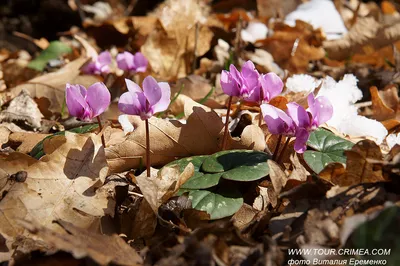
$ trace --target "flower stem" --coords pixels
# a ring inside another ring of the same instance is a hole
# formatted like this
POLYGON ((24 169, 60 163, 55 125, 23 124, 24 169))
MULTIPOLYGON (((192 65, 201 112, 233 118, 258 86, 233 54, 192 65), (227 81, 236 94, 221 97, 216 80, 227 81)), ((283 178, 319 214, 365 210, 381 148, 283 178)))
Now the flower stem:
POLYGON ((229 122, 230 112, 232 101, 233 96, 230 96, 228 102, 228 107, 226 117, 225 128, 223 138, 222 145, 222 149, 220 150, 225 150, 226 146, 228 132, 229 122))
POLYGON ((278 158, 277 160, 278 164, 282 158, 285 151, 290 141, 291 137, 287 137, 286 141, 278 158))
POLYGON ((282 139, 282 135, 280 134, 278 138, 278 140, 273 154, 272 159, 275 160, 278 154, 280 146, 282 139))
MULTIPOLYGON (((97 119, 100 131, 100 133, 103 129, 100 117, 100 115, 96 117, 97 119)), ((102 144, 104 148, 106 147, 105 143, 104 134, 102 134, 101 137, 102 144)))
POLYGON ((146 134, 146 161, 147 177, 150 177, 150 143, 149 130, 149 126, 148 119, 145 120, 146 134))
POLYGON ((259 115, 258 126, 261 127, 262 123, 262 118, 263 120, 262 115, 262 111, 260 106, 259 115))

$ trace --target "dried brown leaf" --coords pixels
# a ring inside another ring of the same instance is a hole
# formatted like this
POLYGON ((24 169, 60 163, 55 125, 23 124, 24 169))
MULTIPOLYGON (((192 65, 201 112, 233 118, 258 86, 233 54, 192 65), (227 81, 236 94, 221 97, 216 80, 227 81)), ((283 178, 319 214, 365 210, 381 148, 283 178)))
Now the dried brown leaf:
POLYGON ((29 126, 33 128, 41 128, 41 121, 43 116, 34 100, 30 96, 26 90, 22 90, 19 95, 12 100, 6 110, 2 111, 0 114, 0 122, 6 121, 9 122, 16 122, 14 123, 22 122, 29 126))
POLYGON ((276 194, 279 195, 286 183, 288 179, 287 175, 285 173, 281 168, 276 162, 272 160, 268 160, 267 162, 270 170, 269 173, 270 178, 274 188, 276 194))
POLYGON ((32 98, 41 98, 43 97, 49 99, 51 105, 47 108, 52 112, 60 113, 64 101, 65 93, 65 83, 80 84, 87 87, 99 81, 94 75, 80 75, 80 67, 88 60, 85 58, 78 58, 57 71, 52 73, 46 74, 30 80, 24 84, 19 85, 4 92, 0 92, 0 104, 5 102, 19 95, 24 88, 29 93, 32 98))
MULTIPOLYGON (((198 107, 194 107, 193 112, 188 118, 187 123, 183 124, 178 121, 169 121, 153 117, 149 121, 151 160, 151 165, 163 165, 178 158, 196 155, 212 154, 219 151, 220 135, 223 125, 221 118, 213 111, 208 112, 198 107)), ((113 140, 113 135, 109 135, 109 139, 107 142, 106 155, 109 167, 111 172, 119 172, 133 168, 138 168, 143 162, 145 155, 145 127, 144 122, 138 117, 130 115, 129 119, 133 123, 135 130, 123 138, 120 133, 116 132, 119 137, 117 140, 113 140)))
POLYGON ((361 50, 364 45, 377 49, 388 45, 400 40, 400 22, 390 25, 384 25, 379 23, 372 17, 365 17, 363 18, 358 18, 356 23, 342 39, 327 41, 325 41, 323 45, 330 59, 340 60, 344 60, 357 53, 361 50))
POLYGON ((159 171, 152 169, 150 178, 148 177, 146 171, 145 171, 140 175, 136 177, 137 182, 140 189, 144 197, 151 207, 154 212, 157 212, 159 207, 175 194, 184 183, 193 175, 194 171, 194 167, 192 163, 189 163, 181 173, 179 166, 169 167, 164 167, 159 171))
POLYGON ((15 132, 10 134, 9 138, 9 142, 13 144, 12 146, 17 145, 18 145, 17 151, 23 153, 27 154, 30 153, 33 148, 41 141, 46 137, 52 135, 50 134, 44 134, 29 132, 15 132))
POLYGON ((114 207, 108 191, 100 188, 105 179, 108 169, 103 148, 102 147, 100 137, 93 134, 87 135, 79 135, 67 132, 62 136, 56 136, 44 142, 44 148, 45 156, 38 160, 21 153, 15 152, 0 159, 0 181, 3 198, 0 202, 0 233, 10 238, 23 234, 24 229, 16 224, 16 219, 23 219, 36 221, 43 225, 55 230, 60 230, 51 222, 55 219, 61 219, 72 222, 78 227, 95 229, 98 225, 99 219, 106 214, 113 215, 114 207), (26 171, 27 178, 21 182, 10 180, 10 176, 21 171, 26 171))
POLYGON ((117 235, 103 235, 83 229, 71 223, 59 220, 55 222, 62 227, 55 231, 39 224, 21 220, 19 223, 33 234, 38 236, 48 245, 55 248, 72 254, 77 259, 88 257, 92 258, 96 262, 100 265, 107 265, 111 263, 119 265, 129 265, 133 266, 138 265, 142 265, 143 261, 139 254, 117 235))

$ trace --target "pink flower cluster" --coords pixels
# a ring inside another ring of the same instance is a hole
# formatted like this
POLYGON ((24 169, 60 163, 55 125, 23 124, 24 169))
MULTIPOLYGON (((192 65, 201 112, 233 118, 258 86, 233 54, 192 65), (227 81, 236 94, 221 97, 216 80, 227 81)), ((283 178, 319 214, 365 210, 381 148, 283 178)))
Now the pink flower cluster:
POLYGON ((322 96, 315 98, 312 92, 308 97, 308 110, 294 102, 288 103, 285 111, 268 104, 271 99, 279 95, 283 89, 283 81, 274 73, 262 74, 260 75, 251 61, 247 61, 243 66, 240 72, 232 64, 229 71, 222 71, 221 76, 221 86, 223 91, 230 96, 237 96, 247 101, 259 103, 262 111, 263 118, 272 134, 284 135, 290 137, 296 137, 294 148, 296 152, 303 153, 306 149, 306 143, 311 132, 331 118, 333 113, 333 108, 330 102, 327 98, 322 96))
MULTIPOLYGON (((148 61, 142 53, 138 52, 134 55, 131 53, 126 51, 122 53, 119 53, 116 57, 118 68, 127 72, 139 73, 140 72, 146 72, 148 61)), ((110 67, 109 67, 112 62, 112 57, 109 51, 104 51, 95 58, 91 58, 93 60, 83 67, 82 71, 87 74, 93 74, 97 75, 106 74, 110 72, 110 67)))

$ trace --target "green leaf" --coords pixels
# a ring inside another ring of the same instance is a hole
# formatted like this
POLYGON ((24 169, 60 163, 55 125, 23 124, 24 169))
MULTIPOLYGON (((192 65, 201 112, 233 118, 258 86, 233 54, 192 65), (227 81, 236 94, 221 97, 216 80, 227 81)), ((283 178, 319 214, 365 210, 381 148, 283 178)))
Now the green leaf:
POLYGON ((222 175, 222 173, 210 174, 206 174, 199 172, 195 172, 195 174, 181 186, 181 188, 186 189, 203 189, 210 188, 217 185, 219 182, 222 175))
POLYGON ((230 150, 226 151, 222 151, 208 157, 204 162, 202 166, 202 171, 210 173, 223 173, 222 178, 230 180, 239 181, 252 181, 257 180, 269 174, 269 168, 267 162, 271 157, 266 153, 258 151, 246 150, 230 150))
POLYGON ((348 150, 352 148, 354 144, 351 142, 337 136, 331 132, 323 129, 318 129, 311 133, 310 137, 307 143, 310 147, 317 151, 306 151, 303 156, 305 161, 309 165, 311 169, 317 173, 319 173, 323 170, 326 165, 333 162, 346 163, 346 157, 344 151, 348 150))
MULTIPOLYGON (((31 156, 38 160, 43 156, 45 155, 43 149, 43 144, 46 139, 49 139, 55 136, 64 135, 65 135, 65 131, 61 131, 61 132, 54 133, 53 135, 48 136, 35 145, 33 149, 31 150, 30 155, 31 156)), ((68 131, 80 134, 90 132, 98 128, 98 124, 89 124, 87 125, 75 128, 68 130, 68 131)))
POLYGON ((179 165, 179 168, 181 172, 185 169, 188 164, 191 163, 194 165, 195 172, 193 176, 180 187, 183 189, 204 189, 209 188, 215 186, 219 183, 222 173, 214 174, 209 174, 200 172, 200 168, 207 156, 192 156, 194 157, 189 157, 177 160, 170 163, 165 166, 179 165))
POLYGON ((50 60, 56 59, 62 55, 65 54, 71 53, 72 51, 71 47, 64 43, 59 41, 52 41, 46 49, 42 51, 40 55, 38 56, 28 64, 28 68, 34 69, 38 71, 43 71, 47 64, 50 60))
POLYGON ((192 202, 192 207, 198 210, 205 211, 210 214, 210 219, 214 220, 230 216, 237 212, 243 204, 243 199, 240 193, 235 189, 230 188, 228 189, 221 189, 216 191, 206 190, 195 190, 189 191, 189 197, 192 202))

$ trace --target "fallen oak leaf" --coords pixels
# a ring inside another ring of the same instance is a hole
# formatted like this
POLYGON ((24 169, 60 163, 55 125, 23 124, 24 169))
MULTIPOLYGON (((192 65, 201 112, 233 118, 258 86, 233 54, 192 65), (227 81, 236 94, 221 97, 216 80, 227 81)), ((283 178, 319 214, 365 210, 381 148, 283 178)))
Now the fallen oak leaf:
POLYGON ((338 40, 326 41, 322 44, 329 58, 337 60, 345 60, 361 50, 364 45, 367 45, 376 49, 389 45, 400 39, 400 22, 390 25, 384 25, 379 23, 372 17, 366 17, 362 18, 358 18, 356 23, 344 37, 338 40))
POLYGON ((80 84, 87 87, 99 81, 94 75, 80 75, 80 68, 85 64, 88 59, 86 58, 79 58, 69 63, 58 71, 40 76, 30 80, 25 83, 0 93, 0 105, 15 97, 20 94, 23 89, 29 92, 30 96, 33 98, 47 98, 50 102, 48 109, 52 112, 60 112, 64 101, 65 93, 65 83, 80 84))
POLYGON ((7 183, 11 184, 11 189, 1 191, 4 196, 0 202, 0 233, 11 239, 26 233, 23 227, 17 225, 15 221, 19 219, 27 219, 37 221, 42 225, 55 230, 60 230, 51 223, 55 219, 61 219, 72 222, 79 227, 96 229, 100 218, 106 214, 113 215, 114 209, 110 191, 101 188, 108 171, 105 155, 101 143, 100 137, 93 134, 81 135, 65 132, 65 136, 57 136, 44 141, 44 151, 46 155, 39 160, 18 152, 0 158, 0 183, 7 183), (8 178, 19 171, 25 171, 28 176, 24 182, 14 182, 8 178))
POLYGON ((150 178, 147 176, 145 172, 138 176, 136 178, 138 185, 144 197, 147 201, 151 207, 154 212, 157 213, 159 207, 164 203, 170 198, 175 195, 180 188, 194 173, 194 165, 191 163, 189 163, 182 172, 179 166, 168 167, 164 167, 159 171, 153 168, 152 169, 150 178))
MULTIPOLYGON (((178 121, 169 121, 153 117, 149 119, 150 133, 150 137, 151 165, 163 165, 176 159, 196 155, 212 154, 218 151, 223 125, 221 118, 213 111, 207 112, 199 107, 193 107, 193 112, 188 118, 186 124, 183 124, 178 121)), ((105 134, 107 145, 105 151, 108 164, 111 172, 119 172, 128 170, 134 168, 139 168, 143 162, 145 155, 145 127, 144 122, 138 117, 129 115, 129 119, 134 126, 135 130, 123 138, 120 133, 116 132, 113 134, 105 134), (118 136, 117 140, 113 142, 113 135, 118 136)))
POLYGON ((83 229, 71 223, 60 220, 54 222, 62 227, 57 230, 53 230, 36 223, 32 223, 32 221, 20 220, 19 223, 31 233, 41 238, 44 242, 52 247, 72 254, 77 260, 88 256, 100 265, 107 265, 111 263, 119 265, 142 265, 143 261, 139 254, 117 235, 103 235, 83 229))

